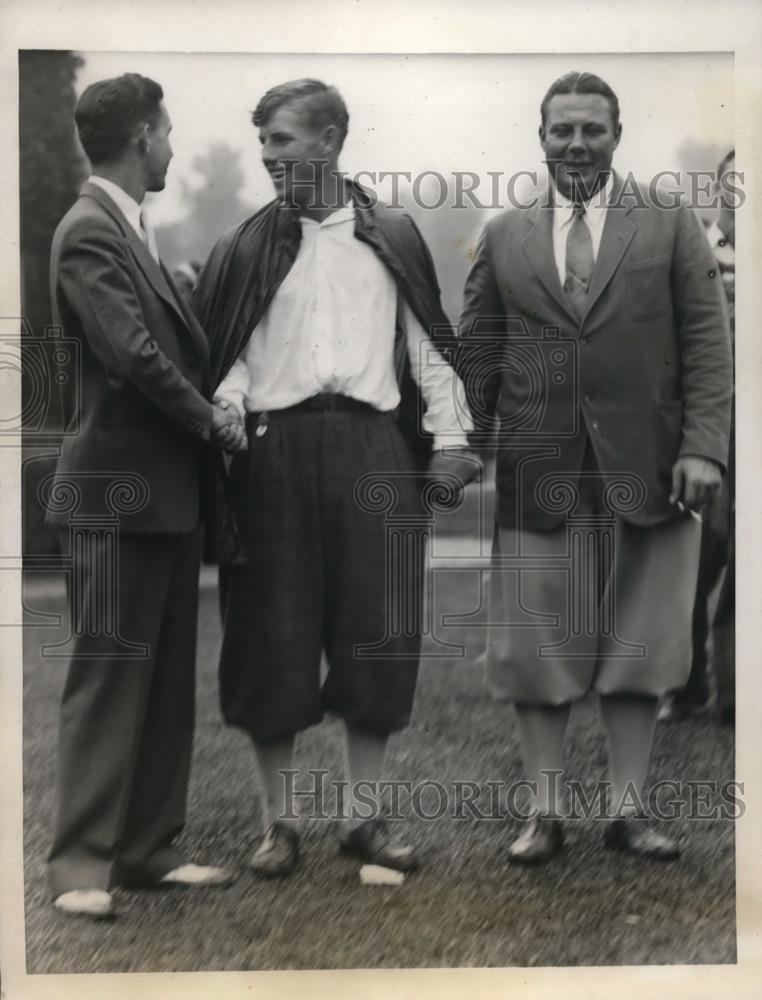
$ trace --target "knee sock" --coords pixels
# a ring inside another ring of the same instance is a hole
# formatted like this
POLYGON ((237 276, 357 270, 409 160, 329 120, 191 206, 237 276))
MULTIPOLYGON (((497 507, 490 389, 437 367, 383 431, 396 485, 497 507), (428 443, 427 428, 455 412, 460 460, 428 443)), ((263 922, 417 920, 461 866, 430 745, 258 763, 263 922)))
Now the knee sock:
POLYGON ((254 745, 258 768, 266 827, 277 821, 286 824, 293 824, 299 821, 294 816, 295 808, 291 802, 286 800, 287 783, 281 771, 292 769, 295 737, 288 737, 284 739, 264 742, 254 741, 254 745))
POLYGON ((612 811, 617 811, 621 803, 621 816, 634 815, 637 811, 637 805, 633 795, 633 790, 641 801, 648 770, 658 705, 658 699, 647 696, 601 696, 601 709, 610 747, 611 795, 609 806, 612 811))
POLYGON ((361 731, 346 727, 347 764, 347 773, 350 784, 350 794, 347 801, 348 826, 351 828, 360 825, 367 820, 369 811, 368 800, 373 800, 376 815, 380 815, 380 798, 377 793, 377 786, 382 776, 388 741, 388 737, 361 731), (359 788, 363 802, 358 801, 356 794, 358 781, 371 783, 359 788), (357 815, 353 816, 353 811, 357 811, 357 815))
POLYGON ((528 780, 536 784, 536 793, 531 796, 531 810, 541 815, 558 814, 561 808, 561 774, 563 767, 564 740, 570 713, 571 705, 567 703, 559 706, 516 705, 522 745, 525 775, 528 780))

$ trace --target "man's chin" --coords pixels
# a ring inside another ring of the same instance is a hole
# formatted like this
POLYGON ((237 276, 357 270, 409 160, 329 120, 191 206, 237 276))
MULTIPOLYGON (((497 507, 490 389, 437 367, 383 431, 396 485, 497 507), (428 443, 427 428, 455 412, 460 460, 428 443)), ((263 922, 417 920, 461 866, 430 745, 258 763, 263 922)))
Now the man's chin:
POLYGON ((295 196, 295 192, 291 187, 274 185, 276 199, 281 207, 292 209, 302 209, 307 207, 302 200, 298 200, 295 196))
POLYGON ((565 177, 565 185, 572 194, 585 200, 592 196, 605 182, 606 174, 591 168, 575 169, 565 168, 563 172, 565 177))
POLYGON ((572 201, 588 201, 599 189, 605 181, 605 174, 591 171, 590 172, 574 171, 567 173, 566 169, 560 169, 554 174, 555 185, 560 194, 565 198, 572 201))

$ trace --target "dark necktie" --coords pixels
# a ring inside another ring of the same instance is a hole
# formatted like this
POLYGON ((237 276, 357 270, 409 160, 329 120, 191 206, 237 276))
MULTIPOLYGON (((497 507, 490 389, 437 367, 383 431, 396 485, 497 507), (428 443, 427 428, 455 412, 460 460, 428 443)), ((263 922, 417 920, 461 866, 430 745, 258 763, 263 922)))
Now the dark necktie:
POLYGON ((585 211, 584 205, 574 205, 574 217, 568 235, 566 246, 566 275, 564 288, 580 321, 584 315, 587 307, 587 297, 594 269, 594 259, 591 233, 583 218, 585 211))

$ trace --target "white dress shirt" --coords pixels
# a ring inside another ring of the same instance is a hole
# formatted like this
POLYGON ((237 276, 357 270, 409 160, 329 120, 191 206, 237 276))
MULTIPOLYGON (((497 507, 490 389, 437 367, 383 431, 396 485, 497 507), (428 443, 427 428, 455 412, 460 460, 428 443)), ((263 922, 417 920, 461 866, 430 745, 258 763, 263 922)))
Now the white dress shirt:
MULTIPOLYGON (((380 411, 392 411, 399 405, 400 397, 394 367, 394 345, 399 295, 393 277, 370 246, 354 238, 354 206, 350 204, 326 217, 322 222, 300 217, 302 237, 296 259, 250 339, 214 395, 233 404, 240 413, 281 410, 323 392, 341 394, 367 403, 380 411)), ((441 357, 405 302, 402 310, 412 374, 420 388, 427 406, 423 428, 435 435, 434 447, 465 446, 472 423, 460 381, 441 357)))
MULTIPOLYGON (((553 247, 555 260, 562 287, 566 278, 566 245, 569 233, 574 217, 574 203, 563 197, 554 184, 553 191, 553 247)), ((585 212, 582 217, 590 232, 592 241, 593 256, 596 261, 600 244, 607 211, 612 192, 612 177, 610 173, 603 189, 595 194, 585 206, 585 212)))
POLYGON ((88 182, 102 189, 111 197, 141 240, 145 244, 158 264, 159 256, 154 234, 144 209, 123 189, 112 181, 92 173, 88 178, 88 182))

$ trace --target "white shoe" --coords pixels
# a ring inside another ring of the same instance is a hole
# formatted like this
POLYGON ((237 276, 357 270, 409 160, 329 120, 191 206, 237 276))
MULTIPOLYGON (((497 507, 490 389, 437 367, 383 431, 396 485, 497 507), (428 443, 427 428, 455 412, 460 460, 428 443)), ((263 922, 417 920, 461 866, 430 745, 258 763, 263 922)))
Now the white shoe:
POLYGON ((201 866, 191 863, 186 863, 170 871, 159 880, 159 883, 193 887, 216 886, 228 885, 234 880, 231 873, 221 868, 210 866, 201 866))
POLYGON ((66 892, 56 898, 53 906, 67 915, 84 916, 96 919, 105 919, 115 917, 115 912, 112 896, 106 891, 98 889, 79 889, 66 892))

